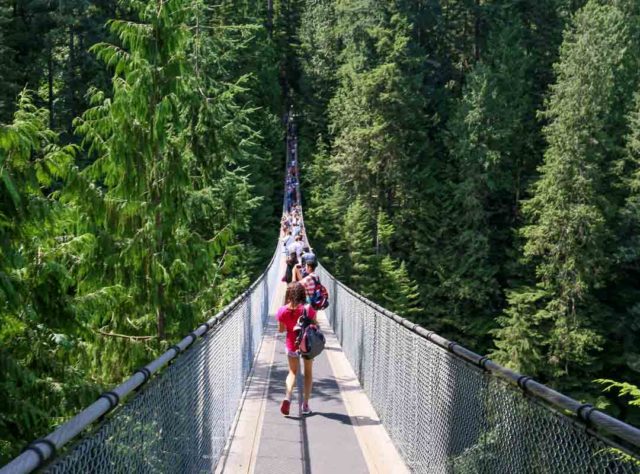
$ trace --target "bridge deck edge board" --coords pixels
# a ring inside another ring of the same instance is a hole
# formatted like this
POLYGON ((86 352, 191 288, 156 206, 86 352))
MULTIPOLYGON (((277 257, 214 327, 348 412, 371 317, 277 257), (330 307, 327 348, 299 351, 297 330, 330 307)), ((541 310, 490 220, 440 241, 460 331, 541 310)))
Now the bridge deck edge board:
POLYGON ((345 406, 370 473, 382 473, 407 474, 411 472, 404 461, 381 422, 367 395, 362 388, 355 373, 341 347, 334 332, 330 328, 328 320, 324 312, 320 312, 319 321, 327 340, 328 349, 336 348, 340 350, 327 350, 326 355, 339 388, 345 406))
MULTIPOLYGON (((237 413, 227 446, 216 467, 215 474, 229 473, 236 474, 250 474, 254 472, 261 438, 262 429, 267 402, 267 398, 277 342, 276 330, 273 326, 274 315, 284 299, 284 285, 278 285, 272 305, 269 309, 269 318, 263 339, 237 413)), ((284 265, 280 266, 279 275, 284 271, 284 265)))

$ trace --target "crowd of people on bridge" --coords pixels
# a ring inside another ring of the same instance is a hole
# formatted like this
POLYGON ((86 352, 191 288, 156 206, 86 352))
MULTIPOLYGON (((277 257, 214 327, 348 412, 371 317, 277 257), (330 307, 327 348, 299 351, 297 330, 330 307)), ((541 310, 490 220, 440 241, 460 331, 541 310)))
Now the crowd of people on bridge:
POLYGON ((287 131, 287 169, 285 187, 285 207, 287 213, 291 213, 295 205, 299 203, 299 186, 298 171, 297 148, 296 128, 293 120, 288 120, 287 131))
POLYGON ((297 375, 299 371, 301 354, 304 364, 304 384, 302 410, 304 416, 312 413, 309 403, 312 386, 313 358, 300 353, 300 336, 303 325, 319 325, 316 318, 318 309, 322 309, 324 304, 328 304, 328 296, 316 273, 318 262, 307 241, 304 229, 304 224, 300 202, 297 144, 295 133, 295 125, 289 120, 287 130, 287 173, 285 185, 285 210, 281 222, 281 236, 282 250, 286 259, 286 270, 281 281, 287 284, 284 304, 277 312, 276 316, 278 323, 279 332, 286 332, 285 347, 289 368, 286 380, 286 393, 279 409, 283 415, 288 416, 290 412, 290 405, 297 375), (321 298, 324 289, 325 303, 317 301, 321 298))

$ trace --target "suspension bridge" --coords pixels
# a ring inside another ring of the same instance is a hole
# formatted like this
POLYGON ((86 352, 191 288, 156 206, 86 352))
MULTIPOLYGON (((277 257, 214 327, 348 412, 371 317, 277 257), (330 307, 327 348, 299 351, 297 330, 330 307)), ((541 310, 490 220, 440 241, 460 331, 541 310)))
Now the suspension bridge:
MULTIPOLYGON (((330 294, 330 305, 318 318, 327 337, 327 349, 314 361, 313 416, 302 416, 299 392, 290 417, 284 418, 279 411, 287 368, 281 335, 276 334, 275 310, 283 303, 285 284, 281 280, 285 266, 283 250, 279 244, 267 269, 245 292, 157 359, 139 369, 125 382, 103 394, 91 405, 46 437, 33 441, 22 454, 1 469, 0 474, 40 471, 51 473, 343 473, 378 472, 471 473, 640 473, 640 430, 506 368, 373 303, 339 282, 322 265, 317 273, 330 294)), ((296 177, 296 201, 300 203, 295 128, 289 127, 287 146, 287 166, 294 165, 296 177)))

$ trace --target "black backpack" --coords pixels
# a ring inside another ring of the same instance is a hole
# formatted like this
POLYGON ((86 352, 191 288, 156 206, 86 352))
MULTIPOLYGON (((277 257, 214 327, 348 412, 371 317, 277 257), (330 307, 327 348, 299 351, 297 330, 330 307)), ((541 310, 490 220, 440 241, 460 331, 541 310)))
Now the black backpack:
POLYGON ((302 357, 306 359, 313 359, 323 351, 326 343, 325 337, 318 326, 312 323, 312 320, 307 317, 306 309, 304 309, 303 313, 300 317, 297 324, 299 331, 296 343, 302 357))

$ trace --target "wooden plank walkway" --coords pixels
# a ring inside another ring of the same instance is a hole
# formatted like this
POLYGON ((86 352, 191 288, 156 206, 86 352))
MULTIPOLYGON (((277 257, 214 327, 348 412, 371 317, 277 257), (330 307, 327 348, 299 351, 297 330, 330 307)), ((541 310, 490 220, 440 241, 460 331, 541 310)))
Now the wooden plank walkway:
POLYGON ((319 312, 319 321, 327 338, 326 350, 314 361, 314 383, 310 405, 314 413, 306 417, 300 415, 301 376, 292 404, 290 417, 283 417, 278 409, 285 392, 284 380, 288 372, 283 334, 278 334, 274 314, 283 301, 285 283, 278 287, 266 333, 228 444, 224 454, 216 469, 216 473, 303 474, 388 472, 401 473, 409 472, 359 384, 323 312, 319 312))

